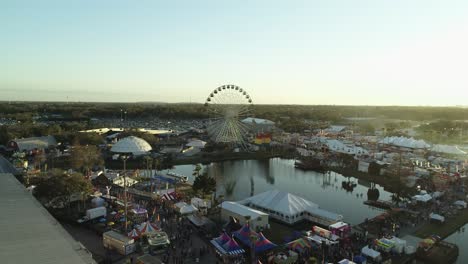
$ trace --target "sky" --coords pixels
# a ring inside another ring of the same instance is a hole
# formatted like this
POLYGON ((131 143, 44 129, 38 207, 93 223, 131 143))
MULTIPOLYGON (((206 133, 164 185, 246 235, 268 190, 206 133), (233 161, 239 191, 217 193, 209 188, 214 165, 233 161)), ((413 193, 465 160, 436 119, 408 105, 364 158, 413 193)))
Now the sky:
POLYGON ((247 0, 228 1, 212 0, 163 1, 153 0, 126 1, 114 0, 40 0, 2 0, 0 4, 0 100, 41 101, 97 101, 128 102, 152 101, 177 102, 204 102, 212 90, 223 84, 235 84, 247 90, 255 104, 387 105, 468 105, 468 1, 464 0, 366 0, 307 0, 303 1, 247 0))

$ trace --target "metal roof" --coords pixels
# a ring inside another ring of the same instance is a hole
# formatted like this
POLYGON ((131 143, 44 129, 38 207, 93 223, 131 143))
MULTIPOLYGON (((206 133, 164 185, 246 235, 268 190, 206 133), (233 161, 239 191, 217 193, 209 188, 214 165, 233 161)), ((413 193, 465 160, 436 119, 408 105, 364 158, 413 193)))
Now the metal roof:
POLYGON ((2 263, 15 263, 20 264, 25 263, 48 264, 71 263, 69 264, 95 263, 91 255, 80 243, 75 241, 63 228, 32 195, 24 187, 12 174, 0 173, 0 210, 3 214, 0 218, 0 238, 0 254, 2 263))

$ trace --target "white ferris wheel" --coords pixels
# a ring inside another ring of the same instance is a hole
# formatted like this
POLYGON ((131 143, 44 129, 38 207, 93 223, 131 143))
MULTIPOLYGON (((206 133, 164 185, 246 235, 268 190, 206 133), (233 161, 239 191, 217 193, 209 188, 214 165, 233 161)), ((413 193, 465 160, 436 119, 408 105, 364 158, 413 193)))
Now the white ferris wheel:
POLYGON ((243 89, 235 85, 223 85, 212 91, 206 100, 205 106, 210 116, 207 131, 212 140, 217 143, 225 143, 235 145, 244 146, 245 144, 248 131, 248 126, 240 121, 247 117, 251 114, 252 99, 249 94, 243 89))

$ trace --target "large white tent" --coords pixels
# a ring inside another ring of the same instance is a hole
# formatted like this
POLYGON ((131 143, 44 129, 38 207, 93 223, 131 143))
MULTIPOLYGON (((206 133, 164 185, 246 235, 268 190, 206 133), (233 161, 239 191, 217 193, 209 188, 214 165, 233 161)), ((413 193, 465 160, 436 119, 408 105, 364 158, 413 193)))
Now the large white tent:
POLYGON ((432 152, 442 153, 446 154, 457 155, 465 155, 468 154, 464 151, 460 150, 457 146, 445 145, 434 145, 431 149, 432 152))
POLYGON ((150 144, 144 140, 140 138, 134 136, 130 136, 122 139, 112 146, 111 151, 111 152, 118 153, 130 153, 134 155, 140 155, 147 154, 150 150, 151 152, 152 148, 150 144))
POLYGON ((342 220, 342 216, 322 209, 316 204, 303 198, 290 193, 284 192, 277 190, 271 190, 248 198, 240 202, 249 206, 269 213, 271 217, 290 224, 306 219, 319 224, 327 226, 342 220))
POLYGON ((423 149, 428 148, 431 146, 428 144, 423 140, 417 140, 413 138, 399 137, 387 137, 382 140, 378 143, 389 145, 392 145, 400 147, 410 148, 413 149, 423 149))

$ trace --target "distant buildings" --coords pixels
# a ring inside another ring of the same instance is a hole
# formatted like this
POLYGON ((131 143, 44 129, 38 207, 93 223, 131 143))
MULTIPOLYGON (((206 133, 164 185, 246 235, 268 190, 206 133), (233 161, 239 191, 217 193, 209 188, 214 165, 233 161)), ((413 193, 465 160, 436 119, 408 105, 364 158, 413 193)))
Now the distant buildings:
POLYGON ((13 149, 16 151, 21 151, 21 152, 25 151, 42 150, 46 150, 53 147, 57 146, 57 142, 55 138, 52 136, 45 136, 41 137, 34 137, 18 139, 13 140, 8 143, 8 147, 13 149))
POLYGON ((254 133, 267 132, 272 132, 275 128, 275 123, 272 121, 265 119, 256 118, 248 117, 250 118, 246 118, 241 121, 242 123, 248 125, 250 130, 254 133))

